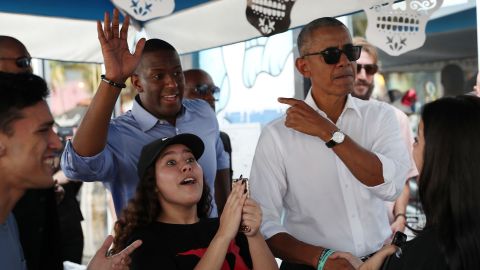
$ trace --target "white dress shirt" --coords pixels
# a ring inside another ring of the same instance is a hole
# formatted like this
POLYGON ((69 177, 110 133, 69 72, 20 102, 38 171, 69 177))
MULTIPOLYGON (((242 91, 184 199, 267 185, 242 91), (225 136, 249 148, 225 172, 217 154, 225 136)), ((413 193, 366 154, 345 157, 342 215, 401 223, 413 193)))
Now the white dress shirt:
MULTIPOLYGON (((335 125, 358 144, 377 155, 382 164, 384 183, 373 187, 366 186, 356 179, 337 155, 319 138, 299 132, 284 125, 285 116, 268 124, 263 130, 256 148, 250 178, 251 195, 260 205, 263 212, 262 233, 267 239, 280 232, 285 232, 303 242, 340 251, 346 251, 358 256, 368 255, 378 250, 391 233, 384 200, 395 200, 403 189, 410 163, 408 151, 400 135, 399 123, 391 106, 374 100, 364 101, 348 95, 346 106, 335 125)), ((304 101, 321 115, 327 118, 325 113, 318 108, 309 92, 304 101)))

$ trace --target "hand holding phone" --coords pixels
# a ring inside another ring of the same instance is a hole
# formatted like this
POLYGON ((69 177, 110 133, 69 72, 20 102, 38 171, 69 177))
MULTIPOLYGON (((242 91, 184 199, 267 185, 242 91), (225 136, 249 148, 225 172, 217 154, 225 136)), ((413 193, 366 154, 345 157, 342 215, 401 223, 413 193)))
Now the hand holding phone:
MULTIPOLYGON (((241 177, 234 179, 232 179, 232 188, 233 190, 233 186, 237 184, 241 184, 244 183, 245 187, 244 193, 248 194, 247 195, 247 199, 250 196, 248 178, 242 178, 242 175, 239 176, 241 177)), ((240 226, 239 231, 244 232, 250 232, 251 230, 251 228, 242 222, 240 226)))
POLYGON ((244 193, 247 193, 247 198, 250 197, 249 186, 248 178, 242 178, 242 175, 239 176, 241 177, 234 179, 232 179, 232 189, 234 185, 238 183, 245 183, 245 189, 244 193))
POLYGON ((392 258, 392 256, 396 256, 399 259, 402 253, 402 248, 406 242, 407 238, 406 234, 403 233, 399 231, 397 231, 394 236, 391 244, 396 246, 398 247, 397 251, 393 254, 387 257, 382 265, 381 270, 387 270, 389 267, 390 262, 392 258))

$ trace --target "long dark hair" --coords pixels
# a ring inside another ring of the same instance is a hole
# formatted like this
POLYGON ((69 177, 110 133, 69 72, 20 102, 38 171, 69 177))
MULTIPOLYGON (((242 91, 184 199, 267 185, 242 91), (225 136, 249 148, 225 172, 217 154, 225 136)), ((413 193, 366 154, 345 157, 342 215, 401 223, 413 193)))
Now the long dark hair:
POLYGON ((444 254, 450 269, 480 269, 480 98, 473 96, 459 96, 442 98, 424 106, 422 113, 422 118, 424 125, 425 146, 423 155, 424 161, 419 180, 419 194, 426 216, 426 229, 435 228, 441 249, 444 254))
MULTIPOLYGON (((132 234, 135 229, 146 226, 156 221, 162 210, 158 199, 155 175, 155 162, 147 171, 144 176, 138 183, 135 195, 129 202, 127 206, 122 212, 122 214, 116 223, 114 228, 115 234, 113 242, 112 254, 118 253, 130 244, 132 234)), ((204 178, 202 195, 197 205, 197 214, 199 218, 205 218, 210 215, 212 198, 210 194, 210 189, 204 178)))

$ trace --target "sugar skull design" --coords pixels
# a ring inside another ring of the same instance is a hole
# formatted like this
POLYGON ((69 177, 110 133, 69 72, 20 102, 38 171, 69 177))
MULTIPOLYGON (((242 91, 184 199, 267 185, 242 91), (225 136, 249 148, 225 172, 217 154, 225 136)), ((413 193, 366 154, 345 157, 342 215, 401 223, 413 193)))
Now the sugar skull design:
POLYGON ((432 13, 438 9, 444 0, 407 0, 403 2, 394 4, 395 0, 370 0, 364 2, 364 10, 367 14, 368 22, 366 37, 370 42, 383 50, 390 55, 396 56, 420 47, 424 44, 426 38, 425 29, 428 20, 432 13))
POLYGON ((264 36, 269 36, 286 31, 290 25, 290 14, 293 6, 296 0, 247 0, 246 16, 249 23, 253 26, 264 36))

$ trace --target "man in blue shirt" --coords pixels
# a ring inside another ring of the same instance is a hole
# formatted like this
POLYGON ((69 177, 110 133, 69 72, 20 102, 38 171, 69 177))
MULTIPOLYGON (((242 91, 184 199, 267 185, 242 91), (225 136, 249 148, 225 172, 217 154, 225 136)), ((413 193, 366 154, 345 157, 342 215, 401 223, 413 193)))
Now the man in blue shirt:
POLYGON ((109 17, 105 17, 105 29, 99 28, 99 37, 104 58, 106 72, 88 110, 71 143, 67 143, 62 159, 62 168, 68 178, 86 181, 101 181, 111 190, 117 215, 119 215, 135 191, 138 180, 136 172, 137 163, 142 147, 155 139, 172 136, 182 133, 192 133, 200 137, 205 145, 205 153, 199 161, 204 171, 205 179, 211 188, 216 205, 213 205, 212 216, 217 216, 216 204, 220 214, 229 192, 229 159, 220 139, 218 125, 215 114, 205 102, 197 100, 182 100, 185 83, 179 56, 174 47, 163 40, 153 39, 147 41, 143 39, 138 42, 134 55, 130 54, 126 39, 127 31, 124 25, 119 32, 118 11, 114 11, 114 17, 111 27, 109 17), (137 92, 132 110, 117 118, 110 120, 112 110, 124 84, 129 76, 137 92))

